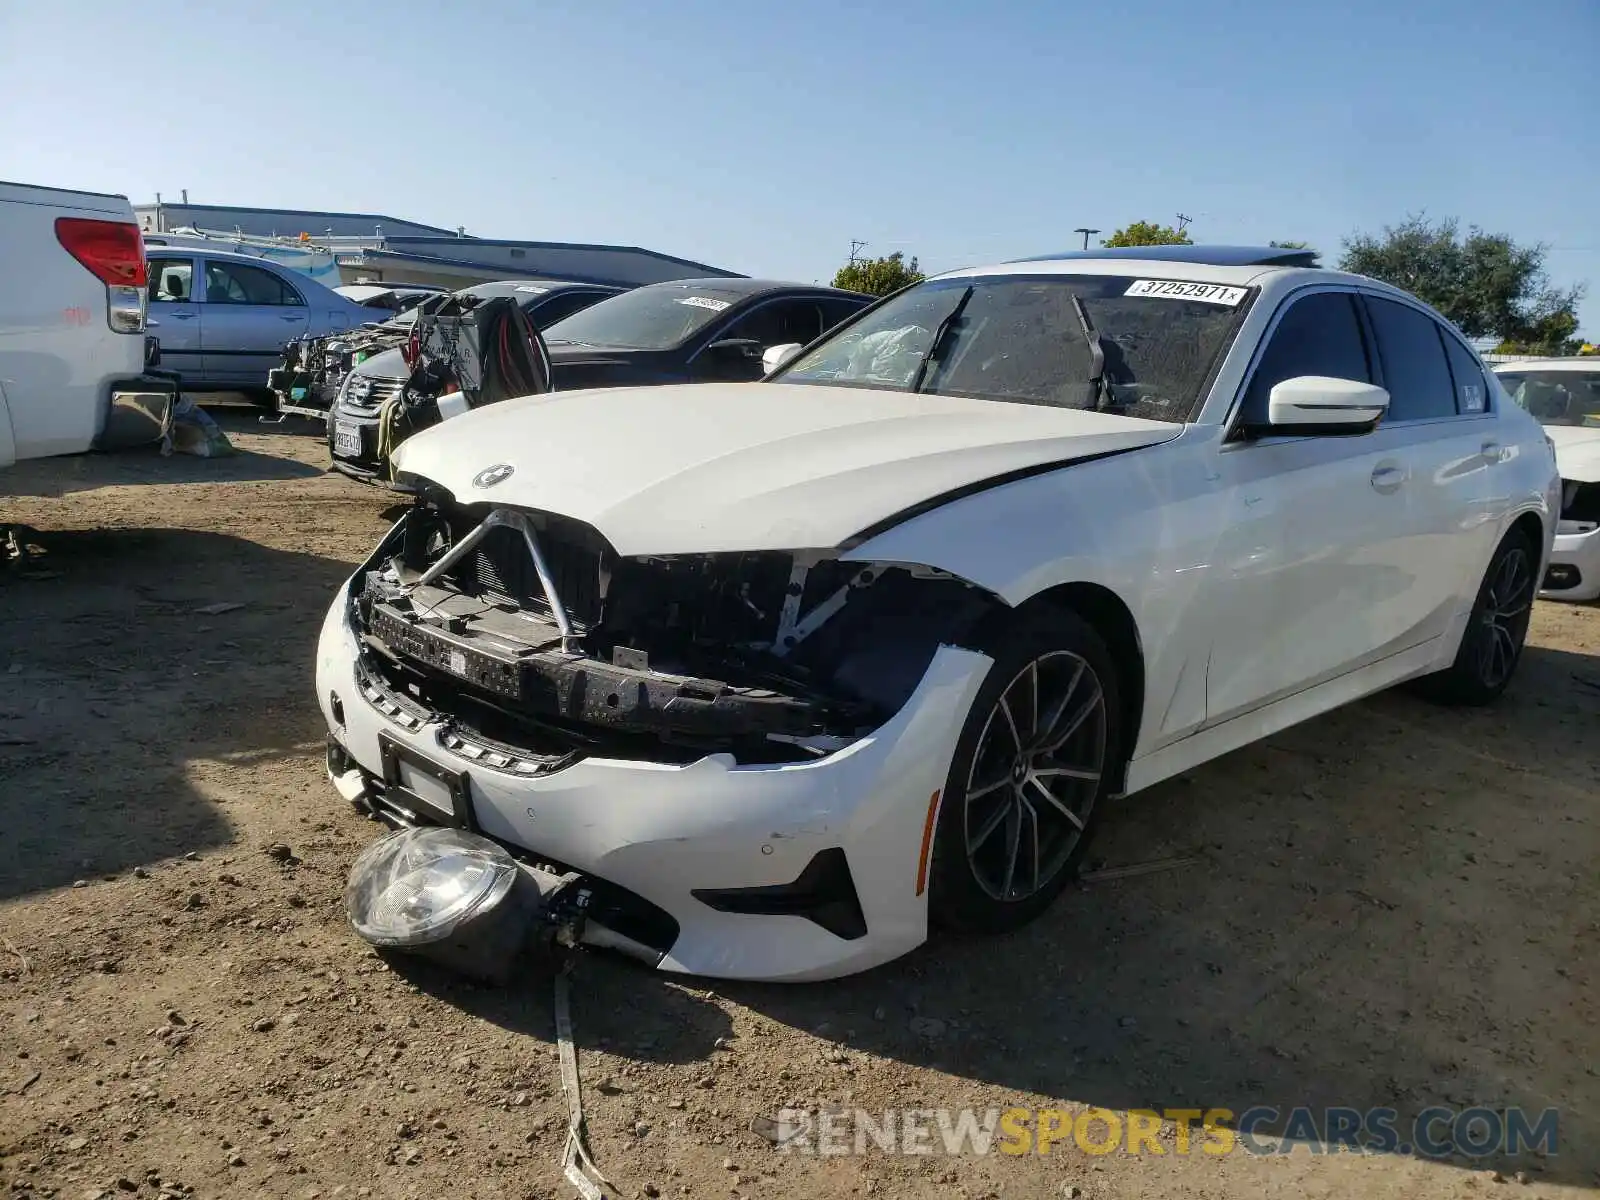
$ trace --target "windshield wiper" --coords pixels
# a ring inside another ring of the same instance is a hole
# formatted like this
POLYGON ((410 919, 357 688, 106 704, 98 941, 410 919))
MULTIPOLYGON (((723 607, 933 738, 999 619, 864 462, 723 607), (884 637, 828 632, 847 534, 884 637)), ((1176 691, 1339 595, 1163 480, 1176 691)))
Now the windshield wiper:
POLYGON ((927 351, 920 362, 909 387, 910 392, 919 392, 932 362, 941 355, 944 343, 973 294, 975 285, 968 285, 955 305, 934 330, 933 336, 927 351))
POLYGON ((1072 305, 1091 355, 1091 373, 1089 381, 1093 389, 1095 412, 1110 406, 1111 397, 1104 379, 1105 357, 1098 333, 1095 329, 1080 298, 1074 292, 1071 296, 1072 305))

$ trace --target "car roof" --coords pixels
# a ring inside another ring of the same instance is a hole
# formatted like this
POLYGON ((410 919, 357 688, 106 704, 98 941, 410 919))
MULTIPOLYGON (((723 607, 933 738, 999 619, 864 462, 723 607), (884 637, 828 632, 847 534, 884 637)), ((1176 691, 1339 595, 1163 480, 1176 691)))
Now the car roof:
POLYGON ((621 292, 629 289, 605 284, 591 284, 568 280, 538 279, 508 279, 472 284, 458 290, 457 294, 467 292, 477 295, 489 296, 515 293, 518 288, 537 288, 547 292, 554 292, 566 289, 579 288, 592 291, 621 292))
POLYGON ((1313 267, 1265 265, 1254 263, 1231 265, 1166 257, 1115 255, 1108 252, 1090 252, 1088 257, 1053 257, 1013 261, 949 271, 932 278, 938 279, 1081 274, 1208 283, 1269 289, 1280 296, 1299 287, 1320 284, 1367 288, 1416 303, 1423 303, 1404 291, 1379 280, 1349 272, 1313 267))
POLYGON ((1497 372, 1510 372, 1532 370, 1542 371, 1600 372, 1600 356, 1583 356, 1583 357, 1537 358, 1491 363, 1491 369, 1497 372))
POLYGON ((294 268, 269 256, 247 254, 195 246, 156 244, 146 247, 146 257, 191 257, 197 255, 212 259, 236 262, 244 264, 264 264, 292 274, 300 273, 294 268))
POLYGON ((647 285, 637 290, 663 290, 675 288, 700 291, 713 291, 744 298, 776 291, 799 291, 821 295, 832 295, 851 299, 872 300, 877 298, 862 293, 815 284, 767 279, 713 277, 709 278, 670 280, 647 285))
POLYGON ((1069 251, 1014 260, 1020 262, 1035 262, 1086 259, 1125 259, 1141 261, 1183 262, 1215 266, 1280 266, 1315 267, 1319 265, 1317 252, 1306 248, 1292 247, 1182 244, 1176 245, 1122 247, 1105 247, 1095 250, 1069 251))

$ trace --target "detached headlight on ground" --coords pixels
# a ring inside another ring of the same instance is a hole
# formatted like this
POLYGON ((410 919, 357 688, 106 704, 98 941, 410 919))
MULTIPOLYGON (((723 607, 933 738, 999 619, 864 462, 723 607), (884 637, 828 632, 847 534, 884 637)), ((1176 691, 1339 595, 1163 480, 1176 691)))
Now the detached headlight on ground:
POLYGON ((406 829, 385 835, 365 849, 356 859, 346 889, 346 907, 352 926, 363 939, 376 946, 419 954, 465 973, 497 981, 507 979, 528 938, 533 914, 539 903, 539 890, 503 848, 480 835, 444 828, 406 829))

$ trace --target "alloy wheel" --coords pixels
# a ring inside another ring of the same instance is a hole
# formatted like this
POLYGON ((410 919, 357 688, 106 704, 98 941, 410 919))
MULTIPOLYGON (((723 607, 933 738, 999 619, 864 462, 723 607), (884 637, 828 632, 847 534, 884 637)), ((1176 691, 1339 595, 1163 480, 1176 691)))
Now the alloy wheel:
POLYGON ((1525 638, 1530 618, 1534 587, 1533 573, 1527 553, 1518 545, 1508 549, 1495 565, 1479 615, 1480 629, 1477 666, 1480 680, 1484 686, 1492 689, 1501 686, 1513 671, 1525 638))
POLYGON ((964 823, 967 857, 974 880, 991 899, 1017 903, 1035 895, 1058 875, 1083 836, 1100 787, 1105 764, 1107 731, 1105 696, 1100 680, 1086 659, 1067 651, 1052 651, 1033 660, 1017 673, 997 698, 977 741, 964 797, 964 823))

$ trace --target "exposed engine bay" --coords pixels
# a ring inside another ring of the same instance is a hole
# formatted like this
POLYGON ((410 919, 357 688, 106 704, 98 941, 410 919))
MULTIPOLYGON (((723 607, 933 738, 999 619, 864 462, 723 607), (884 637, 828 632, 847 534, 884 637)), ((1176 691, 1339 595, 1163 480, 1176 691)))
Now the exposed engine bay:
POLYGON ((279 413, 325 418, 332 406, 347 375, 359 364, 377 353, 406 343, 412 334, 411 326, 386 322, 326 335, 306 335, 286 343, 282 364, 268 373, 268 386, 275 396, 279 413))
POLYGON ((404 725, 444 719, 446 746, 502 769, 537 775, 587 755, 684 763, 723 752, 743 763, 802 761, 833 752, 877 728, 903 707, 941 644, 958 643, 1003 602, 981 589, 933 568, 895 563, 842 562, 825 554, 773 552, 622 558, 588 525, 552 514, 458 503, 423 483, 415 503, 359 574, 350 597, 350 620, 362 644, 361 684, 368 700, 404 725))

